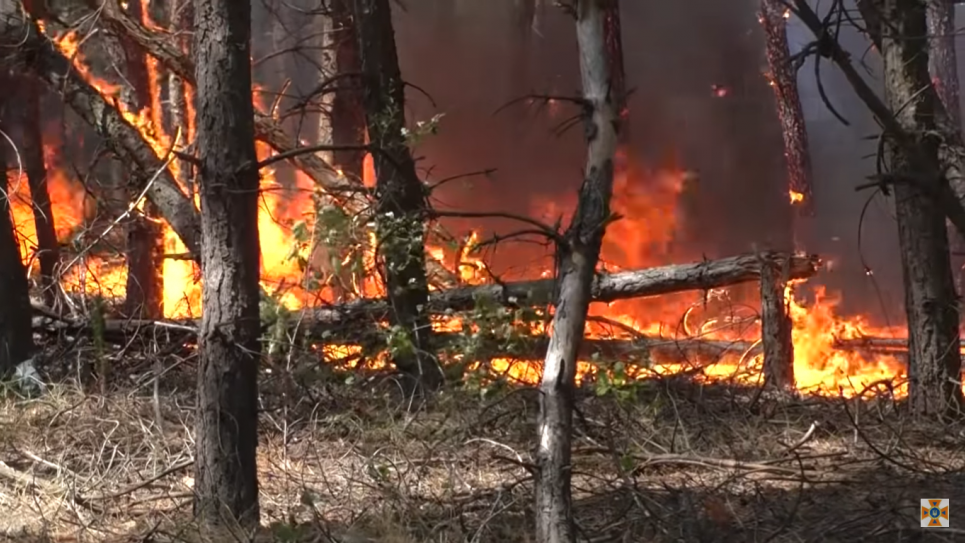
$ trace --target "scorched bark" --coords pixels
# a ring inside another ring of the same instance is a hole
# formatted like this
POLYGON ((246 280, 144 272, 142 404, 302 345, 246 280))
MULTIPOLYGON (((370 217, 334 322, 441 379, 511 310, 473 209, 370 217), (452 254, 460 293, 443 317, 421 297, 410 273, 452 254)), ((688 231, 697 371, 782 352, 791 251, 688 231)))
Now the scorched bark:
MULTIPOLYGON (((332 103, 331 118, 332 143, 337 146, 362 146, 365 142, 365 114, 360 84, 357 78, 345 78, 336 86, 332 103)), ((339 74, 351 74, 360 72, 359 44, 355 38, 355 27, 350 4, 351 0, 333 0, 330 7, 335 51, 335 65, 339 74)), ((364 151, 347 148, 333 151, 333 165, 342 171, 345 175, 357 180, 363 180, 363 169, 364 151)))
POLYGON ((200 367, 198 373, 198 423, 196 435, 195 511, 208 525, 222 525, 237 521, 248 529, 259 526, 258 485, 256 467, 257 425, 257 370, 260 359, 258 189, 259 179, 254 141, 254 112, 251 95, 250 36, 250 3, 246 0, 194 0, 194 50, 197 60, 195 79, 197 86, 197 148, 201 158, 200 173, 201 222, 204 242, 201 255, 202 283, 202 320, 199 333, 200 367))
POLYGON ((38 29, 17 2, 0 2, 0 35, 8 61, 17 69, 37 76, 45 82, 51 90, 58 93, 69 106, 104 138, 105 142, 120 159, 155 177, 145 195, 156 205, 189 250, 196 255, 200 254, 200 229, 197 212, 193 202, 184 195, 153 149, 113 105, 109 104, 100 93, 80 77, 70 63, 38 29))
POLYGON ((617 145, 618 112, 613 100, 605 35, 603 0, 578 0, 576 7, 576 27, 583 91, 585 132, 588 146, 585 171, 576 211, 565 235, 565 241, 557 246, 559 289, 540 386, 540 409, 538 421, 536 497, 536 539, 538 543, 569 543, 575 541, 575 528, 572 515, 571 462, 572 423, 576 365, 592 293, 592 285, 606 224, 610 217, 609 205, 612 192, 615 153, 617 145))
POLYGON ((769 81, 775 95, 778 117, 781 125, 784 141, 785 157, 788 179, 788 188, 795 196, 792 202, 805 216, 813 215, 812 188, 812 167, 810 159, 808 136, 801 102, 797 86, 797 69, 792 65, 787 36, 786 5, 780 0, 761 0, 760 13, 759 17, 766 36, 766 52, 769 68, 769 81))
MULTIPOLYGON (((953 0, 927 0, 927 20, 929 39, 929 70, 935 90, 947 113, 950 125, 957 130, 961 130, 961 113, 956 51, 955 4, 953 0)), ((957 293, 961 294, 965 277, 965 239, 955 229, 951 222, 947 226, 957 293)))
POLYGON ((425 307, 428 299, 428 285, 424 242, 427 205, 426 189, 416 173, 415 164, 405 137, 405 108, 404 85, 399 67, 389 0, 354 0, 354 19, 359 48, 363 98, 369 140, 376 150, 373 154, 376 177, 376 233, 388 299, 391 305, 389 320, 405 334, 410 344, 394 351, 393 358, 398 369, 415 379, 419 387, 436 388, 442 383, 442 372, 437 362, 429 355, 431 340, 431 327, 425 307))
MULTIPOLYGON (((916 167, 921 162, 913 159, 906 148, 889 138, 889 160, 892 174, 919 178, 915 183, 899 182, 893 186, 905 291, 905 303, 909 334, 909 357, 910 397, 912 409, 918 415, 949 415, 958 411, 962 402, 958 306, 949 257, 949 247, 945 223, 937 203, 927 192, 936 190, 943 180, 936 176, 922 176, 916 167)), ((928 44, 925 3, 908 0, 890 0, 880 4, 882 17, 881 36, 886 101, 903 129, 916 140, 918 150, 928 163, 939 164, 940 142, 930 134, 939 132, 935 122, 936 109, 942 109, 936 93, 919 92, 931 84, 928 68, 928 44)))

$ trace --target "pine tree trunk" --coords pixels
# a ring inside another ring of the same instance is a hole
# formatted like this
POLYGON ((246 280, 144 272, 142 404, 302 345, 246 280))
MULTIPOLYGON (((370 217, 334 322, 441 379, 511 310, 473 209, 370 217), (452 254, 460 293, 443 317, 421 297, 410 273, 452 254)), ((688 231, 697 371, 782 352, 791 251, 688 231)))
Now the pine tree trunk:
POLYGON ((941 107, 936 94, 918 91, 931 84, 928 68, 928 43, 925 4, 912 0, 887 0, 882 4, 881 49, 884 62, 884 78, 886 101, 903 129, 915 139, 921 157, 910 157, 907 147, 892 141, 888 148, 891 175, 915 177, 916 182, 897 182, 893 186, 905 291, 905 302, 909 333, 909 367, 911 408, 915 414, 925 416, 953 414, 960 408, 962 400, 960 381, 961 359, 959 352, 959 318, 944 217, 935 199, 929 196, 929 192, 938 190, 939 179, 924 175, 918 170, 922 160, 934 165, 939 163, 939 143, 927 135, 936 132, 935 110, 941 107))
POLYGON ((259 525, 258 485, 256 466, 257 428, 257 370, 260 358, 258 193, 259 179, 255 150, 250 55, 250 3, 246 0, 194 0, 194 50, 197 60, 195 76, 197 92, 197 143, 200 160, 200 185, 202 236, 202 320, 199 332, 200 367, 198 374, 198 418, 196 455, 195 512, 208 525, 230 524, 225 515, 249 529, 259 525))
MULTIPOLYGON (((343 79, 337 84, 332 103, 331 116, 332 143, 337 146, 359 146, 365 144, 365 111, 362 99, 361 86, 357 77, 343 79)), ((333 0, 331 4, 333 45, 335 49, 335 66, 338 74, 360 73, 359 42, 355 38, 355 28, 349 0, 333 0)), ((333 152, 332 163, 350 178, 361 180, 363 176, 363 163, 365 152, 357 150, 338 150, 333 152)))
MULTIPOLYGON (((26 360, 33 354, 34 346, 27 276, 20 252, 19 242, 13 228, 12 213, 9 199, 0 197, 0 376, 6 377, 22 362, 26 360)), ((9 186, 7 173, 6 150, 0 153, 0 188, 5 195, 9 186)))
POLYGON ((798 211, 805 216, 813 216, 812 170, 807 129, 797 84, 797 70, 792 64, 787 35, 787 20, 785 16, 789 8, 780 0, 761 0, 759 17, 766 37, 766 52, 769 68, 769 82, 774 92, 784 143, 789 199, 798 211))
POLYGON ((44 303, 53 308, 57 297, 56 270, 60 254, 48 187, 43 144, 42 121, 40 110, 40 101, 43 94, 41 85, 35 78, 25 76, 19 79, 24 90, 23 97, 25 104, 22 120, 23 146, 22 155, 30 191, 39 256, 41 285, 44 303))
MULTIPOLYGON (((928 0, 927 9, 927 21, 929 37, 929 72, 939 98, 944 106, 950 121, 957 129, 961 130, 961 112, 956 50, 955 5, 954 0, 928 0)), ((949 221, 947 225, 949 242, 951 247, 951 259, 957 291, 961 295, 965 278, 965 241, 949 221)))
MULTIPOLYGON (((172 139, 180 130, 181 149, 194 140, 194 130, 193 121, 189 116, 189 98, 188 87, 180 76, 172 70, 168 72, 168 87, 169 109, 172 139)), ((179 49, 186 55, 190 55, 190 36, 189 31, 193 18, 191 0, 171 0, 169 6, 169 24, 171 32, 175 34, 179 49)), ((178 159, 178 172, 177 179, 190 198, 194 198, 195 190, 192 173, 192 165, 187 161, 178 159)))
POLYGON ((376 226, 380 261, 392 310, 390 317, 399 339, 390 350, 396 367, 413 380, 409 383, 420 389, 434 389, 441 385, 443 376, 438 363, 429 355, 431 346, 431 328, 425 307, 429 298, 424 244, 425 230, 424 221, 427 208, 426 189, 417 175, 415 164, 403 133, 405 114, 404 86, 399 67, 389 0, 353 0, 359 52, 367 130, 371 144, 379 150, 373 156, 376 175, 376 226))
POLYGON ((611 95, 618 113, 621 124, 618 133, 618 146, 622 149, 629 141, 629 114, 623 49, 620 12, 620 0, 604 0, 603 4, 604 18, 604 28, 611 85, 611 95))
POLYGON ((565 235, 565 242, 558 247, 559 292, 540 387, 540 409, 538 427, 536 501, 537 543, 569 543, 575 541, 571 488, 571 441, 576 365, 592 294, 591 290, 606 223, 610 217, 609 204, 612 192, 615 154, 618 142, 618 113, 611 91, 603 0, 579 0, 576 5, 577 17, 576 23, 583 91, 586 139, 588 146, 585 176, 572 222, 565 235))

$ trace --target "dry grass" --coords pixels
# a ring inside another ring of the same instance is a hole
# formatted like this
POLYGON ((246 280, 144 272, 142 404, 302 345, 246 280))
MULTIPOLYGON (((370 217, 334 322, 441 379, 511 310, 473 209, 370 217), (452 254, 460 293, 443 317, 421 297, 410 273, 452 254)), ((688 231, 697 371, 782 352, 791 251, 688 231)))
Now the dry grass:
MULTIPOLYGON (((588 541, 918 541, 925 535, 948 541, 963 537, 959 504, 965 503, 965 426, 914 426, 902 416, 902 407, 885 398, 863 402, 818 398, 755 398, 753 391, 725 385, 701 386, 681 379, 644 384, 632 401, 581 394, 574 458, 575 505, 582 536, 588 541), (951 498, 951 529, 922 531, 916 518, 919 498, 951 498)), ((264 531, 254 536, 258 541, 433 542, 530 542, 532 490, 529 469, 537 404, 534 390, 514 389, 486 399, 469 390, 451 390, 414 412, 401 402, 390 379, 366 376, 347 386, 344 378, 320 369, 294 378, 266 376, 263 388, 262 439, 259 460, 264 531)), ((83 393, 71 384, 55 385, 40 399, 5 398, 0 409, 0 534, 17 541, 201 541, 191 521, 191 460, 193 452, 192 367, 184 364, 165 375, 159 429, 149 389, 130 392, 118 385, 106 396, 83 393)))

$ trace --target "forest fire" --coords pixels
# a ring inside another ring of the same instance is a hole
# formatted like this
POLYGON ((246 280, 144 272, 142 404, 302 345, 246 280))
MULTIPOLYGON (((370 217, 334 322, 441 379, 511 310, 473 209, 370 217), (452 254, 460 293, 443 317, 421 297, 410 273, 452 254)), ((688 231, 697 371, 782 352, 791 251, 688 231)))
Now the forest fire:
MULTIPOLYGON (((734 342, 735 348, 711 363, 653 359, 637 368, 626 365, 628 377, 677 373, 701 366, 698 379, 729 379, 752 384, 760 380, 759 326, 754 310, 740 309, 745 297, 732 301, 726 289, 705 294, 687 293, 593 305, 587 338, 635 340, 640 335, 670 341, 685 339, 734 342)), ((869 336, 902 337, 902 330, 874 328, 866 318, 844 319, 834 314, 838 299, 819 285, 813 287, 813 300, 806 304, 796 301, 791 288, 786 292, 793 329, 795 386, 802 391, 853 396, 879 383, 894 383, 896 396, 906 395, 905 364, 896 353, 870 353, 837 348, 837 342, 869 336)), ((313 261, 297 231, 315 228, 317 186, 301 172, 294 172, 294 186, 283 186, 270 167, 261 171, 262 193, 259 220, 264 290, 286 308, 296 310, 336 299, 331 287, 306 288, 307 272, 298 260, 313 261)), ((685 173, 677 171, 631 171, 616 181, 613 208, 624 217, 610 226, 601 257, 607 271, 645 268, 669 263, 675 238, 678 200, 685 173), (631 176, 646 176, 650 190, 645 194, 632 190, 631 176)), ((187 252, 170 228, 165 225, 164 316, 175 320, 200 316, 200 287, 194 262, 172 257, 187 252)), ((68 172, 54 167, 55 147, 48 150, 50 190, 58 236, 66 244, 83 228, 92 208, 91 198, 68 172)), ((66 290, 121 299, 125 294, 126 268, 121 260, 89 252, 61 277, 66 290)), ((148 62, 154 104, 139 111, 126 110, 121 100, 115 100, 127 121, 134 125, 162 159, 192 136, 190 132, 175 138, 165 133, 161 117, 158 66, 148 62)), ((466 285, 490 282, 483 261, 470 253, 481 237, 474 230, 459 248, 427 247, 427 252, 439 262, 449 263, 450 271, 466 285)), ((23 243, 22 256, 29 263, 36 243, 27 185, 13 178, 10 185, 15 188, 14 219, 23 243)), ((78 37, 70 32, 56 41, 80 73, 105 96, 117 97, 121 89, 96 77, 86 68, 78 37)), ((538 382, 539 365, 530 361, 499 358, 489 361, 492 369, 529 383, 538 382)), ((381 295, 381 288, 373 275, 355 288, 357 294, 369 297, 381 295)), ((440 331, 459 331, 465 324, 456 317, 445 317, 434 323, 440 331)), ((537 212, 558 214, 573 209, 569 202, 558 201, 537 212)), ((579 378, 586 378, 598 371, 595 361, 580 362, 579 378)), ((345 356, 357 350, 356 346, 328 346, 328 352, 345 356)), ((261 160, 271 157, 272 151, 261 142, 256 149, 261 160)), ((803 201, 804 193, 789 191, 791 204, 803 201)), ((362 267, 372 270, 373 255, 367 252, 362 267)), ((529 276, 548 276, 549 270, 533 269, 529 276)), ((534 326, 533 333, 543 333, 542 326, 534 326)))

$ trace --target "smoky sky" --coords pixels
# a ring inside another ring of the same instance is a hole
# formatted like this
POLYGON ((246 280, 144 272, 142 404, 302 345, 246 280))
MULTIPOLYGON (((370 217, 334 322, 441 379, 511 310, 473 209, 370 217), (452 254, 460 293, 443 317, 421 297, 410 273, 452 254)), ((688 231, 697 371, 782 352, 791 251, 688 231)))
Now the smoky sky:
MULTIPOLYGON (((813 60, 804 65, 798 79, 810 139, 816 216, 808 219, 793 218, 788 199, 782 140, 772 92, 766 83, 763 33, 757 20, 758 0, 676 0, 672 2, 622 1, 622 17, 626 78, 630 89, 630 155, 650 167, 695 171, 699 184, 681 197, 687 204, 690 253, 718 258, 762 247, 797 248, 821 255, 833 264, 819 282, 845 294, 843 310, 873 313, 891 322, 901 321, 901 271, 890 201, 854 190, 873 170, 875 123, 838 71, 826 61, 820 67, 820 77, 829 101, 850 123, 846 126, 833 116, 818 95, 813 60)), ((526 214, 553 201, 571 202, 582 180, 585 146, 579 125, 559 135, 555 130, 577 111, 568 105, 506 104, 527 94, 576 96, 581 88, 573 19, 550 5, 541 9, 536 26, 521 23, 515 0, 406 0, 395 8, 395 28, 403 77, 412 85, 406 93, 409 123, 443 113, 439 134, 424 141, 416 150, 421 173, 432 181, 494 167, 495 175, 451 182, 434 194, 437 208, 475 211, 498 210, 526 214)), ((874 52, 867 55, 867 41, 852 31, 841 38, 856 60, 868 62, 866 77, 876 87, 874 52)), ((807 44, 811 35, 792 18, 789 31, 792 53, 807 44)), ((453 228, 507 230, 511 223, 471 221, 452 221, 453 228)), ((645 193, 647 178, 633 179, 645 193)))

